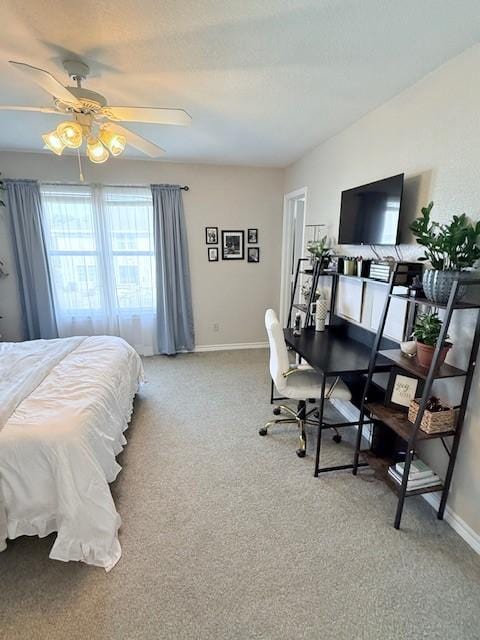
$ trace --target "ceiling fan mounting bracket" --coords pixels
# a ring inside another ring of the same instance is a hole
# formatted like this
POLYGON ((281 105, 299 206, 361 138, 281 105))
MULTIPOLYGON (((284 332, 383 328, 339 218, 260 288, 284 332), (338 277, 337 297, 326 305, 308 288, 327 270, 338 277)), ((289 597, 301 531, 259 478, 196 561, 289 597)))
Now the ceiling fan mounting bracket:
POLYGON ((63 65, 70 77, 78 83, 81 83, 81 81, 86 79, 90 71, 88 65, 80 61, 76 60, 68 60, 64 61, 63 65))

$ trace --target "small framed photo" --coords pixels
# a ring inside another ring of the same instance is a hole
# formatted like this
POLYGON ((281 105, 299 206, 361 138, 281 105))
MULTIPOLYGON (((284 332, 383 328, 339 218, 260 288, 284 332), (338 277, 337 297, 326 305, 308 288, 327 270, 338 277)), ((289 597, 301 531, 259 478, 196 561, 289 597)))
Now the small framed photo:
POLYGON ((423 390, 423 381, 420 379, 407 373, 401 369, 394 368, 391 370, 385 397, 385 404, 390 407, 397 408, 405 412, 408 412, 410 401, 421 394, 423 390))
POLYGON ((217 262, 219 259, 218 247, 210 247, 212 248, 208 248, 208 261, 211 262, 217 262))
POLYGON ((259 263, 260 259, 260 251, 259 247, 248 247, 247 252, 247 261, 253 263, 259 263))
POLYGON ((254 228, 249 228, 247 231, 248 244, 257 244, 258 242, 258 229, 254 228))
POLYGON ((237 230, 231 231, 222 230, 222 260, 244 260, 244 230, 238 231, 237 230))
POLYGON ((206 243, 207 245, 216 244, 218 243, 218 227, 206 227, 205 229, 206 243))

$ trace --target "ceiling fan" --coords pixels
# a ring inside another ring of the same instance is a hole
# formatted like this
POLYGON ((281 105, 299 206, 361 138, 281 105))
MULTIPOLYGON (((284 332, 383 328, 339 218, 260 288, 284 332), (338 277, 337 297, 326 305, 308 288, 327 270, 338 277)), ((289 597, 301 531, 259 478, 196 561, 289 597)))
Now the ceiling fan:
POLYGON ((158 157, 165 152, 162 148, 118 124, 120 122, 129 122, 150 123, 166 125, 190 125, 191 116, 181 109, 129 107, 109 106, 105 97, 99 93, 83 88, 82 83, 87 77, 90 71, 89 66, 80 61, 64 61, 64 67, 77 86, 64 86, 49 72, 25 63, 10 61, 11 65, 43 89, 53 97, 53 105, 49 107, 14 106, 0 105, 0 110, 31 111, 72 117, 62 122, 52 131, 42 136, 45 146, 57 155, 61 155, 65 147, 79 150, 85 140, 87 155, 92 162, 97 163, 105 162, 111 153, 114 157, 120 155, 128 144, 151 157, 158 157))

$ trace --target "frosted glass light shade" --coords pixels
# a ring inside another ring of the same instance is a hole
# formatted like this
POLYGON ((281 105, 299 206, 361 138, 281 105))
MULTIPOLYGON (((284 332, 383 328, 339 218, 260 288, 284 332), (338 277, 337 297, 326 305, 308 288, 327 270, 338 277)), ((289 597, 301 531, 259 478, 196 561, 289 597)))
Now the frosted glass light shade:
POLYGON ((98 138, 92 136, 88 138, 87 143, 87 155, 91 162, 96 163, 102 163, 108 160, 109 154, 108 150, 105 148, 98 138))
POLYGON ((42 135, 42 138, 47 148, 57 155, 61 155, 66 145, 63 142, 57 134, 56 131, 53 131, 42 135))
POLYGON ((113 156, 117 156, 121 154, 124 150, 126 146, 126 138, 122 135, 106 129, 102 129, 100 133, 100 139, 103 143, 109 150, 113 156))
POLYGON ((57 128, 56 132, 58 136, 65 146, 72 148, 78 148, 81 146, 83 139, 83 133, 81 125, 74 121, 68 121, 60 124, 57 128))

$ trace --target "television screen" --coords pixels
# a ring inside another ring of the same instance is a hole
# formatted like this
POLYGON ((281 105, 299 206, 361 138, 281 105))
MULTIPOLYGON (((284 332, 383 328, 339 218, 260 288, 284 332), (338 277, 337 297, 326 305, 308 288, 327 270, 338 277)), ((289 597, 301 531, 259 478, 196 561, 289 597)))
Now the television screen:
POLYGON ((404 173, 395 176, 344 191, 341 196, 340 224, 338 244, 397 245, 398 239, 399 217, 400 213, 403 189, 404 173))

